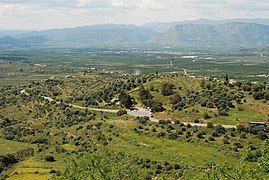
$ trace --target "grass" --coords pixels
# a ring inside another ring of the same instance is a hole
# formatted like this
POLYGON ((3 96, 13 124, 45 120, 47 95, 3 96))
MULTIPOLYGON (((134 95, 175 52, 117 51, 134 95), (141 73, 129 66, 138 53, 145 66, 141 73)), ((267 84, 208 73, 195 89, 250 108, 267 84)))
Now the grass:
POLYGON ((183 142, 179 140, 170 140, 163 138, 159 138, 150 136, 148 137, 139 135, 133 132, 132 128, 137 123, 133 122, 125 123, 125 125, 122 125, 122 121, 112 123, 120 129, 122 129, 122 131, 118 137, 113 137, 113 148, 117 150, 130 153, 137 156, 141 158, 147 158, 156 161, 164 162, 167 161, 170 163, 179 163, 188 167, 192 167, 196 166, 201 167, 207 167, 208 163, 213 162, 217 163, 221 163, 226 161, 230 163, 236 163, 237 159, 231 156, 224 155, 224 153, 213 147, 208 146, 204 144, 199 145, 191 143, 183 142))
POLYGON ((52 177, 51 170, 60 170, 62 167, 62 161, 50 162, 43 161, 33 158, 31 159, 30 159, 20 162, 13 167, 9 177, 8 180, 26 180, 30 179, 37 180, 47 180, 51 178, 52 177))
POLYGON ((25 143, 13 141, 11 141, 3 139, 0 138, 0 145, 1 143, 0 150, 0 155, 3 156, 11 154, 14 154, 19 151, 22 150, 26 149, 30 147, 34 147, 35 146, 28 143, 25 143))
POLYGON ((21 174, 12 175, 11 177, 7 178, 7 180, 30 180, 28 179, 35 180, 47 180, 51 178, 53 176, 49 174, 50 175, 46 174, 41 174, 38 172, 24 173, 24 172, 21 174))

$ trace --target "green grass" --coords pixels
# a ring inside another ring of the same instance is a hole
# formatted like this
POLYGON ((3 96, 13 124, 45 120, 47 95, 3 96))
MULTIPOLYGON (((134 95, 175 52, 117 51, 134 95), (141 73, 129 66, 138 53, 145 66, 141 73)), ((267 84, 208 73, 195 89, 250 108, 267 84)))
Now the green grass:
POLYGON ((236 163, 237 159, 231 156, 228 156, 214 147, 209 146, 204 143, 199 144, 195 143, 189 143, 178 140, 169 140, 165 138, 158 138, 153 136, 149 136, 139 135, 133 132, 134 123, 130 122, 122 126, 122 122, 117 122, 113 123, 120 129, 122 129, 122 131, 118 137, 113 137, 113 141, 112 145, 115 150, 117 150, 130 153, 144 159, 150 159, 154 161, 158 161, 163 162, 167 161, 173 164, 178 163, 185 166, 190 167, 207 167, 208 163, 213 162, 217 163, 221 163, 226 161, 230 163, 236 163))
POLYGON ((43 174, 38 172, 38 171, 36 172, 26 173, 24 172, 21 174, 12 175, 11 177, 7 178, 7 180, 30 180, 28 179, 35 180, 46 180, 50 179, 52 175, 48 174, 43 174))
POLYGON ((3 156, 11 154, 14 154, 19 151, 22 150, 26 149, 30 147, 34 147, 35 146, 28 143, 25 143, 13 141, 11 141, 3 139, 0 138, 0 145, 1 143, 0 150, 0 155, 3 156))

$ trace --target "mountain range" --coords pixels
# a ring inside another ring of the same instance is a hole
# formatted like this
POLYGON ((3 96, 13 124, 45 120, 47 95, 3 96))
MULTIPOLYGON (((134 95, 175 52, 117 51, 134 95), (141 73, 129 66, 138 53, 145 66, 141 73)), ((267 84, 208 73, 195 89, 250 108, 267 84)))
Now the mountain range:
POLYGON ((157 46, 196 46, 217 46, 221 47, 226 46, 232 47, 245 46, 265 46, 269 45, 269 19, 247 19, 223 20, 219 21, 204 19, 198 19, 200 20, 178 22, 160 23, 153 23, 145 24, 141 26, 131 25, 103 24, 90 26, 60 29, 52 29, 40 31, 0 31, 0 49, 21 48, 27 48, 48 46, 73 47, 82 47, 127 46, 140 46, 138 45, 148 46, 152 45, 157 46))

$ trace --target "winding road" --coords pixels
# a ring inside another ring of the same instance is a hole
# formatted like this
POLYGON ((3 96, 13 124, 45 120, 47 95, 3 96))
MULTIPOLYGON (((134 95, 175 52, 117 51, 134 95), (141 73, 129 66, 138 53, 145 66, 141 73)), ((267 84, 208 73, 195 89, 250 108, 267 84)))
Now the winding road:
MULTIPOLYGON (((150 120, 154 122, 158 122, 160 120, 152 116, 152 112, 149 110, 144 108, 136 107, 135 106, 134 110, 127 110, 127 114, 132 116, 139 117, 145 116, 149 117, 150 120)), ((70 106, 74 108, 82 109, 86 109, 94 111, 99 111, 112 113, 116 113, 120 110, 107 109, 97 108, 90 108, 76 105, 72 104, 67 104, 70 106)), ((205 127, 208 125, 206 124, 199 123, 181 122, 182 123, 185 125, 189 124, 192 126, 196 126, 205 127)), ((53 99, 49 97, 43 96, 41 96, 41 97, 50 102, 56 102, 58 105, 60 102, 53 99)), ((236 126, 232 125, 220 125, 223 126, 225 128, 236 128, 236 126)), ((19 92, 22 94, 28 95, 30 94, 25 92, 27 91, 24 89, 19 92)))

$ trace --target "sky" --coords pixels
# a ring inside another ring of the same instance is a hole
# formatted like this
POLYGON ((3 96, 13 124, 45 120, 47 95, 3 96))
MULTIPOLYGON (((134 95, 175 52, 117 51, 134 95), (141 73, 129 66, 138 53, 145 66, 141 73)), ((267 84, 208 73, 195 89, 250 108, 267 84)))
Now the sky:
POLYGON ((106 23, 127 24, 133 24, 140 25, 151 22, 165 22, 191 20, 202 18, 213 19, 213 20, 222 19, 247 18, 269 18, 269 0, 47 0, 43 1, 37 0, 0 0, 0 29, 12 29, 16 30, 21 29, 36 30, 56 28, 60 28, 81 26, 106 23))

